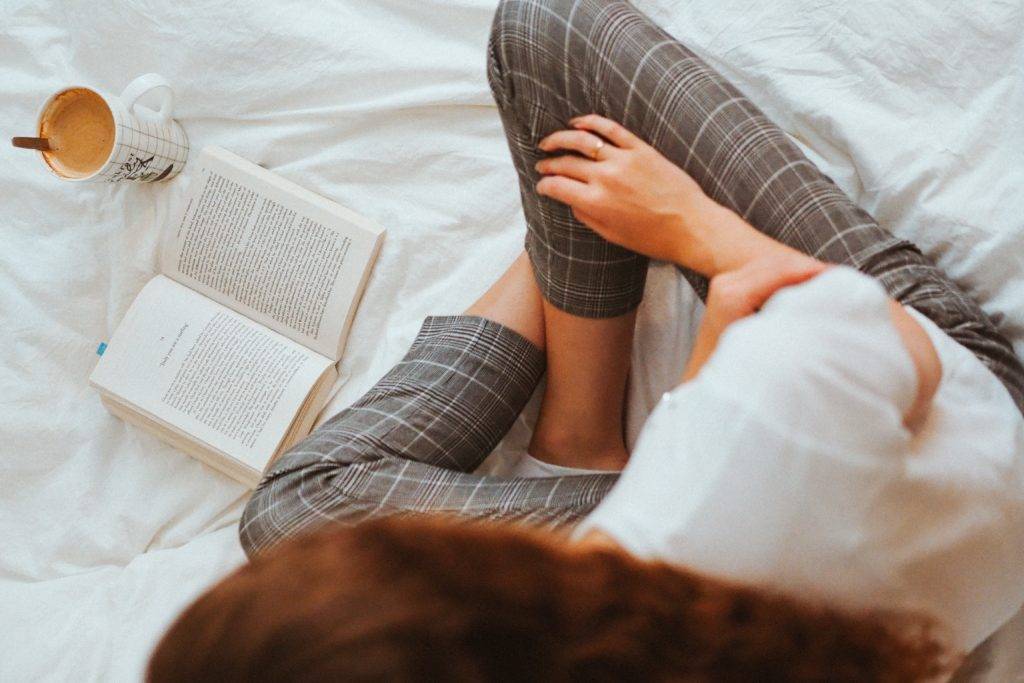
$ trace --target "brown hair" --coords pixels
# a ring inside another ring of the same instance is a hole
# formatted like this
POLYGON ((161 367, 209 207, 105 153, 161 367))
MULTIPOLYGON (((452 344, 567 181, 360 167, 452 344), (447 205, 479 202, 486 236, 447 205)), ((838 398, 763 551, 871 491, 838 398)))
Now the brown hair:
POLYGON ((932 678, 946 670, 942 647, 922 622, 912 635, 884 615, 854 617, 766 593, 724 584, 668 565, 638 560, 622 551, 573 546, 550 534, 499 525, 459 524, 440 519, 396 519, 325 531, 285 543, 234 572, 196 601, 175 622, 159 644, 149 664, 148 681, 445 680, 605 680, 614 679, 730 681, 767 680, 899 681, 932 678))

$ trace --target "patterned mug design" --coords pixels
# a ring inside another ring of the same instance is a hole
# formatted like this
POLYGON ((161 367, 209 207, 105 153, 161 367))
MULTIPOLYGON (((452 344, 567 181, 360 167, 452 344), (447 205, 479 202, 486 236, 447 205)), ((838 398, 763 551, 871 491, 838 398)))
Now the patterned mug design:
POLYGON ((154 154, 143 160, 132 153, 107 180, 111 182, 125 181, 154 182, 167 178, 174 170, 174 164, 170 163, 161 171, 157 172, 148 170, 156 158, 154 154))

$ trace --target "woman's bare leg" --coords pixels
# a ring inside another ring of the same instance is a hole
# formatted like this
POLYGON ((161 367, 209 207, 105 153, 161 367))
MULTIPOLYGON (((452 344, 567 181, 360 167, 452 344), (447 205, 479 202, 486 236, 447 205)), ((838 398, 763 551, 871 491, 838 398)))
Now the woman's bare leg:
POLYGON ((509 268, 465 313, 490 319, 514 330, 542 349, 546 349, 548 377, 539 418, 529 452, 538 459, 569 467, 596 469, 621 469, 627 457, 623 439, 623 406, 635 317, 634 311, 614 318, 590 319, 570 315, 543 301, 528 256, 523 252, 509 268))
POLYGON ((527 254, 523 252, 485 293, 465 311, 465 315, 474 315, 489 319, 513 330, 541 349, 545 349, 545 331, 542 298, 534 277, 527 254))
POLYGON ((530 447, 530 454, 541 460, 568 467, 615 470, 623 468, 628 458, 623 433, 623 412, 636 310, 613 318, 582 318, 563 311, 545 301, 543 305, 547 348, 547 381, 540 414, 530 447))

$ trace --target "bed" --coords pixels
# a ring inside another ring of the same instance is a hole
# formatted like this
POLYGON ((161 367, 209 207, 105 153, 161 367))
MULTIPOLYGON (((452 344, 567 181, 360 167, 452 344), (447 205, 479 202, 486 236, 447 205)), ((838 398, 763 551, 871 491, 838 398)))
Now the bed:
MULTIPOLYGON (((136 74, 156 70, 174 83, 178 117, 190 136, 193 156, 207 143, 222 146, 374 219, 390 231, 340 365, 345 382, 322 416, 333 414, 368 388, 407 348, 424 314, 457 312, 471 302, 520 250, 524 229, 513 170, 486 82, 483 56, 494 0, 383 0, 337 3, 128 3, 8 2, 0 38, 0 114, 9 135, 31 135, 37 108, 51 92, 75 82, 117 93, 136 74)), ((63 183, 49 176, 30 152, 1 146, 3 201, 0 307, 4 322, 0 383, 3 426, 0 453, 0 680, 138 680, 154 642, 184 604, 244 560, 235 530, 247 493, 236 483, 109 416, 87 384, 98 343, 108 338, 134 296, 155 271, 160 231, 188 179, 143 186, 63 183)), ((835 1, 645 0, 640 6, 738 83, 857 201, 897 234, 915 240, 983 303, 1024 353, 1024 32, 1024 4, 1013 2, 946 3, 942 9, 927 0, 835 1)), ((671 268, 655 265, 642 311, 630 400, 631 435, 681 366, 679 339, 690 336, 700 306, 671 268)), ((979 650, 959 676, 964 680, 1024 680, 1024 616, 1019 616, 979 650)), ((486 465, 495 472, 529 437, 529 409, 486 465)))

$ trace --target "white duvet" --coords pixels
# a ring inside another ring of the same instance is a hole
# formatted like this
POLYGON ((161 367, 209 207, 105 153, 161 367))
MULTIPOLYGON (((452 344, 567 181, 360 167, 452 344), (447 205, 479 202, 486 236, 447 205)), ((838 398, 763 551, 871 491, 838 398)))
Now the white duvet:
MULTIPOLYGON (((73 83, 116 92, 138 73, 159 71, 175 85, 178 115, 196 152, 205 144, 218 144, 368 216, 390 231, 356 321, 342 368, 349 379, 324 415, 332 414, 363 392, 404 352, 424 314, 459 312, 517 255, 524 229, 515 177, 484 75, 484 48, 494 3, 483 0, 381 0, 339 3, 93 2, 0 0, 0 117, 7 135, 32 135, 37 108, 51 92, 73 83)), ((0 365, 0 680, 134 680, 140 677, 152 644, 176 613, 205 587, 244 560, 234 530, 247 493, 239 485, 106 414, 87 382, 97 343, 108 338, 134 296, 155 272, 159 232, 188 178, 147 186, 74 185, 51 178, 31 152, 0 146, 2 359, 0 365)), ((1024 352, 1024 8, 1019 1, 937 4, 927 0, 742 2, 738 0, 644 1, 641 7, 730 76, 804 147, 847 192, 897 234, 914 239, 1002 321, 1002 328, 1024 352)), ((689 335, 698 305, 670 268, 655 267, 644 306, 631 397, 631 433, 681 366, 683 350, 672 338, 689 335)), ((1023 675, 1024 619, 1017 618, 974 663, 974 677, 1002 681, 1023 675)), ((529 430, 524 418, 491 461, 522 447, 529 430)))

